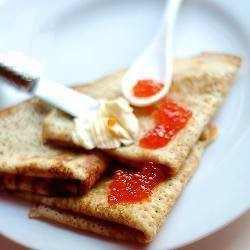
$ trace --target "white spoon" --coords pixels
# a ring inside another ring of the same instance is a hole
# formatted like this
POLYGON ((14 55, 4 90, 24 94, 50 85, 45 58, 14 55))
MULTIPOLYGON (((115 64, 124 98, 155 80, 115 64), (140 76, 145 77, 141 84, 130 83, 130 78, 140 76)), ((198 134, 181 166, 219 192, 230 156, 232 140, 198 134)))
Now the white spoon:
POLYGON ((172 56, 173 34, 173 30, 176 17, 177 13, 182 2, 182 0, 167 0, 164 13, 163 21, 160 28, 149 47, 139 57, 132 65, 125 75, 123 79, 121 84, 122 92, 125 97, 132 105, 137 106, 147 106, 156 102, 165 96, 169 89, 172 80, 173 68, 172 56), (149 80, 147 79, 153 80, 159 82, 163 84, 163 88, 157 93, 152 96, 148 97, 138 97, 134 96, 133 92, 133 88, 138 80, 149 80))

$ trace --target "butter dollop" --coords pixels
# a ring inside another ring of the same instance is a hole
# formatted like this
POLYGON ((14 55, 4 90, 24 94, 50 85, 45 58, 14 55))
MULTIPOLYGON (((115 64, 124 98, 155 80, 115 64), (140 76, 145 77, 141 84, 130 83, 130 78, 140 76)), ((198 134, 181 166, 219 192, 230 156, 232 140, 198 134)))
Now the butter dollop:
POLYGON ((134 115, 132 107, 129 105, 128 101, 121 97, 110 101, 106 100, 100 101, 100 107, 98 111, 92 114, 87 117, 82 116, 74 119, 75 129, 73 136, 73 140, 76 144, 81 146, 89 150, 94 148, 107 149, 117 148, 123 145, 127 146, 128 145, 133 144, 137 136, 139 128, 138 121, 135 115, 134 115))

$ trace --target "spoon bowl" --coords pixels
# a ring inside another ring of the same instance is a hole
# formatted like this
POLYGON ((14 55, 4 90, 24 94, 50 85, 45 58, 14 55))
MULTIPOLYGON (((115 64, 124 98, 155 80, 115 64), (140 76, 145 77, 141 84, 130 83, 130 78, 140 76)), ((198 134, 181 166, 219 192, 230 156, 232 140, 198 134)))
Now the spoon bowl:
POLYGON ((171 84, 173 71, 173 59, 172 55, 173 31, 175 20, 180 6, 183 0, 167 0, 163 20, 161 25, 156 35, 149 46, 138 58, 132 65, 123 78, 121 85, 123 95, 132 105, 140 107, 147 106, 152 104, 158 101, 164 97, 167 93, 171 84), (133 90, 134 86, 137 84, 138 80, 151 80, 162 83, 163 85, 162 89, 156 93, 150 96, 144 97, 138 97, 134 95, 133 90))

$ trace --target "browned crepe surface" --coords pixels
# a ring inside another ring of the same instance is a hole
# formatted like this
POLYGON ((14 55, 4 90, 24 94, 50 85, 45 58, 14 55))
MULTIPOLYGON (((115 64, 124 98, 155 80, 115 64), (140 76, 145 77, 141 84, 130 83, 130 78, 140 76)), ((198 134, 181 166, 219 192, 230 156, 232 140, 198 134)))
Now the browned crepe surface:
POLYGON ((102 152, 92 151, 87 152, 83 150, 64 149, 43 143, 42 136, 42 123, 45 116, 50 112, 51 108, 47 105, 35 99, 32 99, 10 108, 0 111, 0 187, 13 190, 22 190, 47 195, 76 194, 82 194, 96 182, 107 167, 109 160, 102 152))
MULTIPOLYGON (((161 148, 153 150, 141 148, 138 144, 138 140, 134 145, 106 151, 111 155, 121 161, 129 163, 137 161, 153 161, 165 165, 171 173, 176 173, 186 158, 191 149, 199 137, 201 133, 218 109, 234 78, 240 66, 241 62, 240 58, 230 55, 211 53, 205 53, 198 56, 192 57, 185 59, 178 59, 174 61, 174 73, 173 82, 168 97, 172 98, 185 107, 192 111, 193 115, 184 128, 165 146, 161 148)), ((45 120, 43 128, 43 135, 45 140, 60 143, 72 145, 77 144, 73 140, 73 135, 75 128, 72 119, 60 112, 54 110, 45 120)), ((90 85, 77 87, 78 90, 96 98, 101 98, 112 99, 121 96, 120 82, 125 71, 120 71, 101 79, 90 85)), ((154 124, 152 117, 148 115, 144 115, 142 109, 138 108, 135 111, 139 120, 140 125, 139 138, 152 128, 154 124)))
POLYGON ((153 240, 170 211, 197 167, 200 161, 202 153, 207 145, 216 137, 217 129, 213 126, 209 126, 203 133, 199 140, 192 149, 188 157, 176 175, 158 185, 153 191, 149 199, 133 204, 121 204, 109 206, 108 202, 108 197, 110 178, 104 178, 93 188, 89 191, 84 196, 76 198, 51 198, 31 195, 29 194, 21 194, 22 197, 40 203, 40 206, 32 208, 30 212, 30 217, 35 218, 43 218, 73 227, 112 238, 143 243, 147 243, 153 240))

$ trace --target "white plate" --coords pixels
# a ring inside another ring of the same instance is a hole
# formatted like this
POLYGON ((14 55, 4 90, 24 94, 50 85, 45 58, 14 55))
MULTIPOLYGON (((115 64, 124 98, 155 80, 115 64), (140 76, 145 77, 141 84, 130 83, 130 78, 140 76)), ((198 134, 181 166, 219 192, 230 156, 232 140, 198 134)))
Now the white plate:
MULTIPOLYGON (((249 206, 249 184, 250 170, 249 166, 250 116, 250 95, 249 74, 247 70, 249 66, 250 23, 249 14, 250 4, 246 1, 186 0, 181 11, 176 28, 175 51, 176 56, 183 56, 195 54, 205 50, 213 50, 229 52, 242 56, 244 60, 244 66, 239 76, 215 120, 221 129, 221 134, 217 141, 207 149, 200 166, 194 177, 190 182, 172 211, 162 229, 152 244, 145 247, 147 249, 172 249, 186 244, 201 238, 222 227, 244 212, 249 206)), ((7 51, 14 48, 22 50, 41 59, 47 75, 52 78, 66 84, 90 80, 119 68, 130 64, 149 42, 159 21, 164 1, 144 0, 132 1, 134 0, 72 1, 52 1, 13 1, 0 1, 0 30, 1 34, 0 45, 0 50, 7 51)), ((37 249, 125 249, 134 245, 119 243, 59 226, 40 221, 27 219, 27 214, 29 207, 26 203, 1 195, 0 202, 0 231, 6 236, 13 239, 22 244, 37 249)), ((7 87, 0 86, 0 92, 1 96, 0 105, 4 107, 17 102, 26 97, 7 87)))

